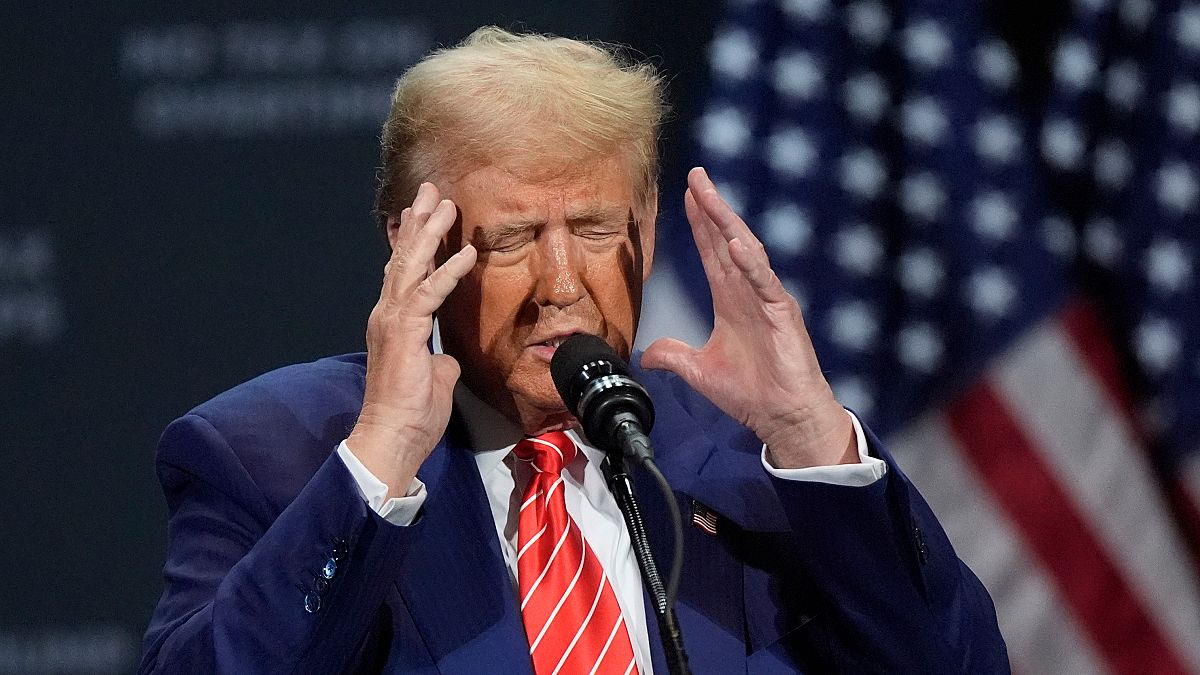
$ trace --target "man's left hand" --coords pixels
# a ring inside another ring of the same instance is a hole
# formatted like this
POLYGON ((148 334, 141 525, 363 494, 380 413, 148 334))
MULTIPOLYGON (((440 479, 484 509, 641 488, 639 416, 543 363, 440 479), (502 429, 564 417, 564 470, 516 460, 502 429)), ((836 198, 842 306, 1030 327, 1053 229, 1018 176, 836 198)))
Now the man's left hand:
POLYGON ((784 469, 858 462, 858 456, 852 423, 823 376, 797 301, 786 291, 772 269, 763 245, 723 199, 703 168, 694 168, 689 174, 684 206, 713 297, 714 328, 706 344, 698 350, 670 337, 657 340, 642 354, 643 367, 673 371, 725 412, 755 432, 766 445, 772 465, 784 469))

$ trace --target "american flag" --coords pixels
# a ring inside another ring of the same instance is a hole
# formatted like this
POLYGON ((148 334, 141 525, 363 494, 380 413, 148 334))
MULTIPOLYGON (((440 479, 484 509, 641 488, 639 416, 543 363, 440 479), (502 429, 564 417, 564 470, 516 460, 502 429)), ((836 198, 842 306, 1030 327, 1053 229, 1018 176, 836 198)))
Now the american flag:
MULTIPOLYGON (((1200 588, 1180 516, 1200 502, 1200 296, 1194 268, 1200 244, 1200 3, 1190 1, 1078 0, 1051 56, 1053 83, 1045 110, 1022 109, 1018 61, 991 27, 983 2, 781 0, 735 0, 726 7, 710 46, 711 85, 695 130, 698 158, 766 245, 778 273, 803 307, 820 359, 841 401, 887 438, 901 465, 937 511, 957 550, 992 592, 1015 671, 1025 673, 1200 673, 1200 588)), ((679 246, 673 266, 701 309, 710 306, 695 254, 679 246)))

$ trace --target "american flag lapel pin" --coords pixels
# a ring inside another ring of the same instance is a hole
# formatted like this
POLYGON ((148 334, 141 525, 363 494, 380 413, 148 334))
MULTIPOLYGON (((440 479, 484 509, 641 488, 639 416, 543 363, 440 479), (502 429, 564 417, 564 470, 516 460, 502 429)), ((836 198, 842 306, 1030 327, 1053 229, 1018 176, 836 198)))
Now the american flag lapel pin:
POLYGON ((691 503, 692 509, 692 521, 693 525, 712 536, 717 535, 718 514, 707 506, 693 499, 691 503))

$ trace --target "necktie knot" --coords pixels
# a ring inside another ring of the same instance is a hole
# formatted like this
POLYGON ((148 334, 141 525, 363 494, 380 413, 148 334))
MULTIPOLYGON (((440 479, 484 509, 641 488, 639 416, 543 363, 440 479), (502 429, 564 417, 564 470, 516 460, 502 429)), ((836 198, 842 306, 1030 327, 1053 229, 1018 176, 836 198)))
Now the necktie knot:
POLYGON ((514 452, 518 459, 529 462, 539 471, 556 475, 560 473, 563 467, 571 462, 577 451, 576 446, 566 434, 560 431, 551 431, 535 437, 527 437, 518 442, 514 448, 514 452))

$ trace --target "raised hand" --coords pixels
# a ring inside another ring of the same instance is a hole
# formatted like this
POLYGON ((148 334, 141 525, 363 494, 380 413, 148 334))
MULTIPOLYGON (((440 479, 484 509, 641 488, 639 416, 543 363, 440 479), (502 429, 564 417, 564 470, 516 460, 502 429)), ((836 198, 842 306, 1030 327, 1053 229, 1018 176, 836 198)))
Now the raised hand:
POLYGON ((714 328, 706 344, 698 350, 670 337, 657 340, 643 353, 642 363, 645 367, 672 371, 765 442, 773 464, 780 469, 858 462, 852 424, 823 377, 797 301, 789 295, 773 271, 764 248, 745 223, 724 201, 703 169, 695 167, 689 174, 684 206, 713 297, 714 328))
POLYGON ((421 185, 411 207, 404 209, 392 239, 393 253, 387 264, 380 298, 366 324, 367 368, 363 407, 355 427, 347 440, 348 447, 371 472, 389 486, 389 497, 404 496, 417 470, 443 435, 451 413, 453 388, 461 371, 453 356, 430 354, 427 344, 433 325, 433 315, 463 276, 474 267, 477 257, 475 248, 468 244, 435 269, 434 260, 439 244, 456 219, 457 207, 449 200, 439 200, 439 191, 431 182, 421 185))

